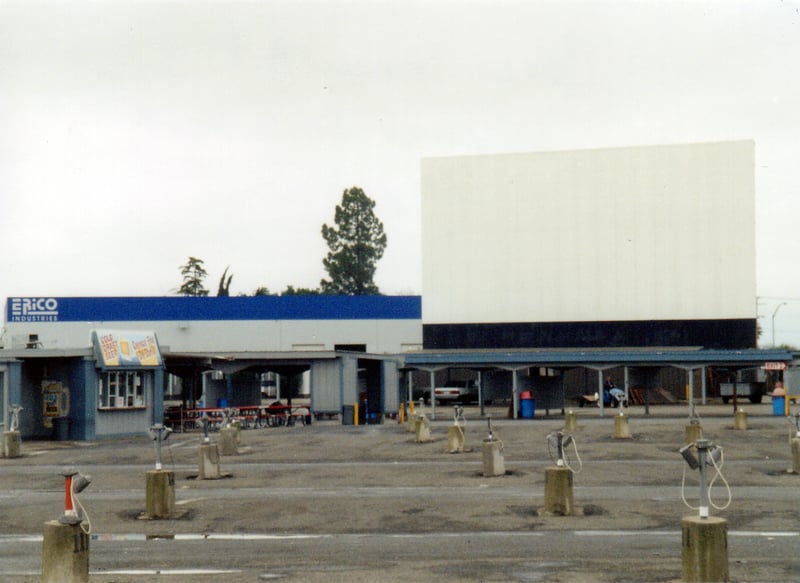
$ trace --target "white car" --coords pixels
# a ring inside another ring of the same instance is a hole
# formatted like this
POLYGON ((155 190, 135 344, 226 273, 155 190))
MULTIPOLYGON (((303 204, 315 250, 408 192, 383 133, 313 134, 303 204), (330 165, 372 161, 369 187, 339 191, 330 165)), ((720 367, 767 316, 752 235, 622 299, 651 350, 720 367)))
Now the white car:
POLYGON ((437 403, 454 402, 463 403, 473 401, 477 401, 478 397, 478 390, 473 381, 447 381, 443 387, 434 387, 434 396, 437 403))

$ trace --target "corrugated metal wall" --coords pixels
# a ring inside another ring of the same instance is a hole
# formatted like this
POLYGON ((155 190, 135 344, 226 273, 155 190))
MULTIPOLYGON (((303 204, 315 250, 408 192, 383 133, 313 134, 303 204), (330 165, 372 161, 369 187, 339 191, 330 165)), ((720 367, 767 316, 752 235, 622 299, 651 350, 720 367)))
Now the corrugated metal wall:
POLYGON ((101 438, 118 435, 145 434, 152 425, 151 416, 152 418, 152 390, 148 398, 150 404, 147 409, 142 410, 120 411, 110 411, 106 412, 99 409, 96 413, 96 418, 95 429, 97 438, 101 438))
POLYGON ((349 405, 358 402, 360 392, 358 374, 358 357, 346 356, 341 358, 341 388, 342 394, 341 403, 349 405))
POLYGON ((314 361, 311 366, 310 382, 311 386, 311 408, 316 413, 339 413, 341 409, 341 391, 340 387, 341 365, 339 360, 330 360, 328 361, 314 361))
POLYGON ((398 411, 399 407, 399 377, 398 366, 395 361, 384 361, 382 371, 383 393, 384 412, 389 413, 398 411))

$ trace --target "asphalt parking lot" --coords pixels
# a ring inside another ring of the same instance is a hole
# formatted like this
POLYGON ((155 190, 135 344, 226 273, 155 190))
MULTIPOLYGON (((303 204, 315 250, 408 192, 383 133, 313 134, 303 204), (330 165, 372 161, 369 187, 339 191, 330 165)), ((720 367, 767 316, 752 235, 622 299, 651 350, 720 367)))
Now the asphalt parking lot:
MULTIPOLYGON (((543 581, 548 582, 681 581, 681 516, 696 514, 682 499, 696 506, 699 489, 695 473, 686 467, 678 451, 684 442, 689 409, 685 404, 628 409, 631 439, 613 438, 615 410, 577 409, 578 427, 572 433, 578 452, 570 451, 577 513, 569 517, 543 514, 545 468, 551 465, 546 436, 564 428, 560 410, 523 420, 507 420, 505 408, 489 409, 495 436, 502 440, 507 475, 489 478, 482 476, 481 446, 489 427, 476 408, 466 408, 464 452, 448 453, 447 430, 454 423, 443 409, 431 426, 432 441, 418 444, 405 425, 389 419, 380 425, 344 426, 336 420, 242 431, 238 455, 222 456, 220 468, 230 476, 219 480, 197 480, 200 433, 173 433, 162 450, 164 467, 175 472, 176 516, 165 520, 141 520, 145 504, 145 473, 154 467, 154 443, 146 436, 94 442, 22 442, 22 458, 0 460, 0 580, 17 583, 40 580, 42 524, 63 514, 63 468, 73 466, 93 479, 80 497, 92 527, 90 578, 91 582, 187 581, 543 581)), ((729 522, 729 568, 732 581, 800 581, 800 477, 787 471, 792 465, 789 441, 794 430, 786 418, 773 415, 770 402, 746 406, 749 428, 735 430, 731 405, 697 405, 704 436, 725 449, 722 476, 730 488, 731 502, 724 510, 711 509, 729 522)), ((725 483, 717 479, 711 501, 722 508, 728 500, 725 483)))

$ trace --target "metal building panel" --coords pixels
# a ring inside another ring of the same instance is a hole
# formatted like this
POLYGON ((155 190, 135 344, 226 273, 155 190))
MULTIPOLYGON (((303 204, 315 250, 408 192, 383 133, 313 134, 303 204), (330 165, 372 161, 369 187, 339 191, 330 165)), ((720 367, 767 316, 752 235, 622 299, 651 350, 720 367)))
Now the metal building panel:
POLYGON ((340 359, 341 365, 341 391, 342 399, 341 401, 343 405, 350 405, 359 402, 358 360, 356 357, 344 356, 340 359))
MULTIPOLYGON (((172 321, 143 320, 139 322, 104 321, 103 326, 107 328, 134 329, 154 331, 161 346, 168 348, 170 352, 264 351, 295 351, 297 345, 313 345, 332 351, 337 344, 365 344, 369 353, 401 353, 404 346, 422 344, 421 319, 372 320, 354 319, 336 320, 220 320, 172 321)), ((6 348, 25 348, 31 335, 36 335, 40 348, 59 349, 91 346, 91 331, 98 326, 95 319, 82 322, 61 321, 53 322, 13 322, 6 326, 6 348)))
POLYGON ((314 412, 341 412, 341 398, 340 361, 338 360, 320 361, 312 361, 311 368, 310 380, 311 388, 311 405, 314 412))
POLYGON ((400 382, 397 362, 390 360, 386 360, 382 362, 382 374, 383 394, 384 412, 390 413, 395 412, 399 409, 400 397, 399 398, 400 388, 400 382))

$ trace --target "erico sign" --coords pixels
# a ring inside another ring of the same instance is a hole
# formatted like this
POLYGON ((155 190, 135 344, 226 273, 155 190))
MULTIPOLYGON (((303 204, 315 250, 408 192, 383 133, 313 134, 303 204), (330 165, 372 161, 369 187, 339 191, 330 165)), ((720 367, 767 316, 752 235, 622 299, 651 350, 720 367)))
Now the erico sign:
POLYGON ((53 322, 58 320, 58 300, 54 298, 10 298, 10 322, 53 322))

